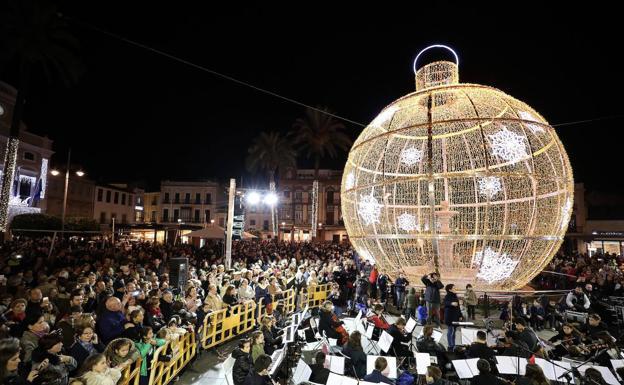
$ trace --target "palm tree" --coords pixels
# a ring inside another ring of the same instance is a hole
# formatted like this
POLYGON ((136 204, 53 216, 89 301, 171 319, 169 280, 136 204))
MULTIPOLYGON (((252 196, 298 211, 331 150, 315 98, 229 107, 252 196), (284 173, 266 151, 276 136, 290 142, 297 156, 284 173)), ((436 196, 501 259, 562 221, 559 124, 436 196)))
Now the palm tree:
POLYGON ((338 150, 348 151, 352 143, 348 135, 341 131, 345 129, 344 124, 333 117, 330 113, 329 109, 325 107, 319 107, 319 109, 308 108, 304 118, 298 118, 293 125, 294 131, 293 133, 295 146, 301 151, 305 152, 307 158, 314 158, 315 180, 318 180, 318 176, 321 160, 327 156, 334 158, 338 155, 338 150))
POLYGON ((293 148, 291 142, 284 136, 277 132, 263 132, 254 139, 252 146, 248 150, 248 155, 246 159, 246 167, 249 172, 254 173, 261 171, 265 172, 268 178, 269 183, 274 183, 276 174, 278 170, 296 166, 296 152, 293 148))
POLYGON ((66 85, 75 82, 80 75, 82 69, 74 53, 78 41, 67 31, 65 22, 57 12, 56 7, 48 1, 30 0, 10 0, 2 11, 0 38, 0 48, 6 61, 1 64, 9 66, 14 65, 18 72, 17 92, 5 156, 2 180, 2 188, 0 192, 0 231, 5 231, 8 224, 8 205, 15 168, 19 143, 18 137, 24 110, 24 104, 29 91, 29 83, 34 71, 41 70, 49 81, 54 76, 59 78, 66 85))

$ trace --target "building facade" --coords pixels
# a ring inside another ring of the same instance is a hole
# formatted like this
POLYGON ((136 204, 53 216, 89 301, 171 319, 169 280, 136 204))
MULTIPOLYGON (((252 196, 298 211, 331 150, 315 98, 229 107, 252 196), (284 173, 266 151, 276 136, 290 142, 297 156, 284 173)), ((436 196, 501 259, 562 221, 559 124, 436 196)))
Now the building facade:
MULTIPOLYGON (((289 169, 279 177, 278 190, 280 194, 278 222, 279 220, 280 239, 286 240, 303 241, 311 241, 312 198, 313 182, 315 178, 315 170, 309 169, 289 169)), ((339 242, 348 240, 348 236, 343 223, 340 204, 340 194, 342 171, 319 169, 319 189, 317 235, 316 240, 339 242)))
POLYGON ((129 187, 124 184, 98 184, 95 186, 93 218, 100 224, 103 229, 110 228, 114 219, 116 224, 124 225, 129 224, 142 223, 144 210, 143 205, 143 190, 136 188, 129 187))
MULTIPOLYGON (((52 149, 53 141, 44 136, 40 136, 28 131, 26 126, 22 123, 20 127, 18 154, 15 175, 9 208, 9 217, 24 213, 37 213, 45 210, 49 161, 53 153, 52 149)), ((10 130, 13 109, 15 104, 16 90, 6 83, 0 82, 0 175, 4 166, 1 162, 4 159, 10 130)))
MULTIPOLYGON (((192 181, 176 181, 166 180, 161 182, 160 200, 158 200, 159 206, 159 215, 157 223, 168 223, 203 224, 210 223, 214 219, 216 208, 216 201, 219 188, 219 183, 210 180, 192 181)), ((158 207, 150 204, 150 211, 154 211, 153 207, 158 207)), ((153 195, 150 195, 150 203, 153 203, 153 195)))
MULTIPOLYGON (((94 202, 95 182, 85 176, 81 177, 70 175, 67 194, 66 214, 66 218, 85 219, 94 219, 94 202)), ((58 176, 49 175, 48 180, 46 214, 60 217, 62 216, 65 182, 65 174, 61 172, 58 176)))

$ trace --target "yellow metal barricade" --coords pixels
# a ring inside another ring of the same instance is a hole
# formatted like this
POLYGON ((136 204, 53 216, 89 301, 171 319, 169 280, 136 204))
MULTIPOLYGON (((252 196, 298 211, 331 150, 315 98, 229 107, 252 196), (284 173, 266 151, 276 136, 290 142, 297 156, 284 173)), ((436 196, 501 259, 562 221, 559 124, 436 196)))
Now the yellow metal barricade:
POLYGON ((139 383, 140 371, 142 359, 139 357, 136 362, 132 364, 127 367, 122 371, 122 375, 117 384, 118 385, 138 385, 139 383))
MULTIPOLYGON (((203 349, 207 349, 220 344, 252 329, 255 325, 256 319, 254 316, 254 311, 256 308, 256 303, 252 301, 247 302, 227 309, 223 309, 209 314, 204 319, 202 342, 203 349)), ((261 300, 259 305, 263 304, 261 300)))
POLYGON ((324 301, 326 300, 328 295, 331 290, 331 284, 324 284, 322 285, 315 285, 313 291, 307 293, 307 301, 305 302, 310 309, 321 306, 324 301))
POLYGON ((284 290, 281 294, 282 299, 280 300, 283 302, 284 306, 284 310, 285 316, 290 315, 295 311, 295 290, 293 289, 284 290))
POLYGON ((178 340, 171 341, 160 347, 155 351, 150 367, 150 374, 149 385, 166 385, 170 383, 191 360, 195 356, 197 347, 194 333, 187 333, 178 340), (169 353, 172 357, 168 360, 162 360, 159 358, 169 353))

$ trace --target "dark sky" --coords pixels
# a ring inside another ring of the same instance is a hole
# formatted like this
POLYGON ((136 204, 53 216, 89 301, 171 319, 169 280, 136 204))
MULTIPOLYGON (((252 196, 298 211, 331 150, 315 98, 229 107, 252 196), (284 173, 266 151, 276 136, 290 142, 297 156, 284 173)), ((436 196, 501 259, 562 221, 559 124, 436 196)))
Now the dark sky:
MULTIPOLYGON (((534 107, 552 124, 604 116, 624 114, 620 90, 624 84, 623 70, 618 50, 621 46, 621 22, 615 9, 591 9, 593 2, 564 16, 560 10, 547 10, 523 1, 499 3, 501 13, 485 12, 467 1, 464 7, 447 1, 429 9, 378 3, 374 8, 325 6, 315 2, 290 8, 269 4, 216 9, 213 2, 76 1, 60 5, 64 14, 228 75, 312 105, 327 105, 338 114, 366 124, 391 101, 415 89, 411 64, 417 52, 431 43, 452 45, 460 56, 460 80, 494 86, 534 107)), ((68 146, 90 175, 111 180, 157 180, 168 177, 240 177, 250 140, 262 130, 288 131, 295 119, 303 114, 303 108, 263 94, 75 24, 70 28, 81 44, 80 55, 86 70, 79 83, 71 88, 41 83, 35 84, 25 118, 32 131, 53 137, 61 161, 68 146)), ((564 127, 557 129, 572 161, 576 180, 586 182, 590 187, 616 191, 621 188, 622 118, 564 127)), ((348 124, 349 133, 355 138, 362 129, 348 124)), ((346 156, 325 165, 342 167, 346 156)))

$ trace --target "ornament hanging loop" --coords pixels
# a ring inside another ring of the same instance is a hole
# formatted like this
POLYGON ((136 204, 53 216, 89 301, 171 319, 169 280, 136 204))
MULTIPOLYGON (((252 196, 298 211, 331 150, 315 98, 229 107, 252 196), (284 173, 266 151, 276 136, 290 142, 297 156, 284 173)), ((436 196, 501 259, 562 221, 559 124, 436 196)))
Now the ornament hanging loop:
POLYGON ((419 57, 425 52, 431 49, 436 48, 442 48, 447 50, 451 52, 455 59, 455 63, 457 67, 459 65, 459 61, 458 56, 454 50, 448 46, 444 45, 436 44, 437 45, 432 45, 425 48, 418 53, 415 59, 413 64, 413 68, 414 74, 416 74, 418 69, 417 65, 419 57))

